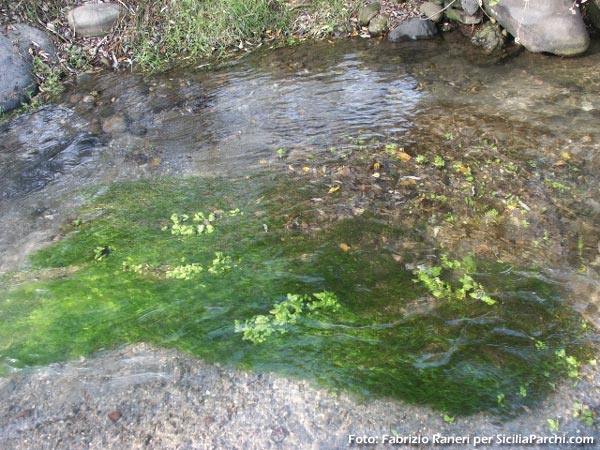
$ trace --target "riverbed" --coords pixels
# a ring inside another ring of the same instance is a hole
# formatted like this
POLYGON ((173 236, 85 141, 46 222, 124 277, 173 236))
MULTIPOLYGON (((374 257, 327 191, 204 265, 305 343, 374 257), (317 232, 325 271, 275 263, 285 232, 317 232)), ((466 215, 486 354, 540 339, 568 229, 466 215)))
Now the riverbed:
MULTIPOLYGON (((25 445, 28 431, 42 428, 35 441, 53 438, 51 412, 63 399, 76 409, 91 408, 104 425, 82 439, 96 447, 151 446, 156 433, 143 445, 138 434, 108 444, 107 428, 150 416, 148 410, 90 406, 105 381, 112 403, 124 402, 124 396, 175 397, 156 403, 158 417, 188 408, 191 382, 180 371, 209 374, 208 391, 224 392, 217 413, 241 393, 270 398, 260 411, 280 405, 307 428, 322 420, 329 425, 313 432, 294 431, 272 416, 263 419, 271 428, 258 448, 340 448, 354 429, 380 436, 398 426, 413 434, 481 430, 518 433, 563 431, 597 436, 598 381, 595 360, 597 338, 600 258, 597 98, 599 48, 596 44, 580 59, 562 59, 526 53, 491 59, 452 38, 398 45, 380 41, 325 42, 261 52, 215 68, 186 68, 151 77, 105 73, 82 75, 60 103, 2 122, 1 268, 3 285, 0 360, 2 367, 6 442, 25 445), (93 381, 81 386, 83 398, 67 399, 44 386, 67 392, 77 373, 89 367, 93 381), (307 391, 301 411, 267 392, 307 391), (349 415, 342 428, 332 412, 317 415, 315 397, 349 415), (115 387, 122 361, 132 361, 130 382, 115 387), (243 386, 248 377, 261 380, 256 389, 243 386), (164 370, 147 366, 153 360, 165 362, 164 370), (373 423, 359 428, 362 413, 373 423)), ((229 447, 237 432, 215 440, 214 431, 193 432, 188 442, 177 441, 163 426, 166 447, 229 447)), ((213 414, 197 408, 178 420, 185 424, 213 414)), ((222 429, 225 418, 204 423, 222 429)), ((74 422, 85 423, 89 415, 73 415, 74 422)))

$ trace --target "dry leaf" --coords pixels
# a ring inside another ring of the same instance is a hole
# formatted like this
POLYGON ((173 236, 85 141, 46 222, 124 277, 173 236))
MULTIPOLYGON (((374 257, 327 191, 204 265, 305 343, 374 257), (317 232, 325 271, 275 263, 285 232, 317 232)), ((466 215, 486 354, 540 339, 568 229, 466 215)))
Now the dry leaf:
POLYGON ((336 186, 332 186, 329 190, 328 193, 331 194, 337 192, 339 189, 340 191, 340 185, 334 185, 336 186))
POLYGON ((351 247, 347 244, 345 243, 341 243, 340 242, 339 247, 343 252, 345 252, 349 251, 351 247))
POLYGON ((408 162, 411 158, 412 157, 408 154, 402 151, 401 151, 396 154, 397 155, 395 156, 403 162, 408 162))

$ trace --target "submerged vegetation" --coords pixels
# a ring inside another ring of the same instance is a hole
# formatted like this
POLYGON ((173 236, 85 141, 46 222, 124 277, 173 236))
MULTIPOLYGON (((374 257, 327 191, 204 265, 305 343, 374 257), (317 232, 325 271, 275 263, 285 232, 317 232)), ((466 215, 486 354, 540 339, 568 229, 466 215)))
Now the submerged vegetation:
MULTIPOLYGON (((471 257, 464 259, 439 257, 434 264, 424 264, 417 272, 394 261, 398 258, 380 245, 381 238, 415 241, 414 233, 376 219, 327 221, 315 229, 297 224, 311 198, 328 189, 325 183, 304 186, 286 176, 267 175, 241 180, 200 179, 139 181, 112 185, 103 195, 93 195, 90 206, 73 219, 62 240, 32 256, 31 269, 40 281, 16 282, 5 279, 0 300, 0 357, 3 371, 86 355, 97 350, 140 341, 173 347, 211 361, 222 361, 257 370, 275 370, 284 374, 309 378, 325 386, 350 389, 360 394, 393 397, 435 406, 451 417, 486 409, 508 415, 541 398, 560 377, 575 376, 588 355, 583 323, 562 301, 558 290, 525 268, 508 272, 506 264, 471 257), (489 293, 495 301, 483 301, 489 293)), ((425 248, 415 253, 415 260, 431 261, 425 248)))

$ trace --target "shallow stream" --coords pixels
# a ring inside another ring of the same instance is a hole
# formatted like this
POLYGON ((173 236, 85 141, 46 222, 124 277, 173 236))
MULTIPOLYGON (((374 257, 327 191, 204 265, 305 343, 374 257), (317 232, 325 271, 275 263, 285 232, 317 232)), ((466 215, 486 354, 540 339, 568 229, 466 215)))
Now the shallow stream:
POLYGON ((489 59, 453 39, 395 45, 377 41, 323 43, 259 52, 215 69, 187 68, 148 78, 129 73, 83 75, 58 104, 0 123, 0 370, 3 374, 140 341, 176 348, 205 359, 314 380, 328 387, 431 405, 454 415, 486 410, 511 415, 544 397, 556 381, 576 374, 590 360, 600 318, 600 168, 598 119, 600 115, 600 47, 597 42, 584 58, 564 59, 525 53, 503 59, 489 59))

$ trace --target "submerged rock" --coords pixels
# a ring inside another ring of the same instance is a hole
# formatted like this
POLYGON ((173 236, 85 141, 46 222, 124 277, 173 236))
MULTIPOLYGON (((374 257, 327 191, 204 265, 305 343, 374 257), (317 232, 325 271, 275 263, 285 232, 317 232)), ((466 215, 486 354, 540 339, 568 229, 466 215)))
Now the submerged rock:
POLYGON ((99 36, 109 32, 121 15, 121 7, 115 4, 106 3, 102 4, 88 4, 80 6, 72 10, 68 14, 68 20, 70 25, 76 34, 85 37, 99 36))
POLYGON ((494 18, 510 33, 514 36, 516 41, 532 52, 546 52, 564 56, 572 56, 585 52, 589 45, 589 36, 579 10, 571 0, 500 0, 494 4, 489 0, 484 0, 485 6, 490 15, 494 18))
POLYGON ((437 29, 432 21, 428 19, 414 18, 403 23, 390 32, 387 39, 393 42, 399 42, 407 40, 412 40, 429 39, 433 37, 437 34, 437 29))

